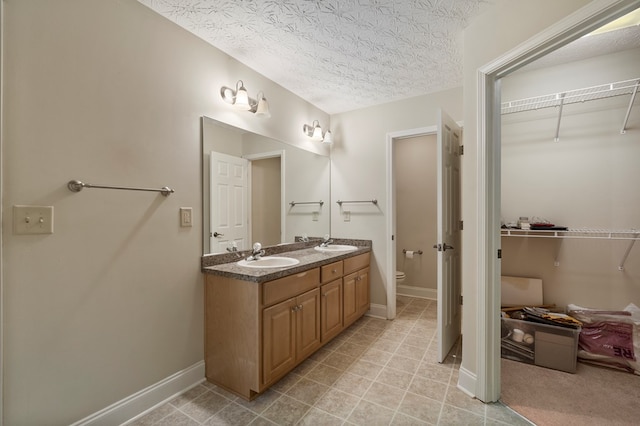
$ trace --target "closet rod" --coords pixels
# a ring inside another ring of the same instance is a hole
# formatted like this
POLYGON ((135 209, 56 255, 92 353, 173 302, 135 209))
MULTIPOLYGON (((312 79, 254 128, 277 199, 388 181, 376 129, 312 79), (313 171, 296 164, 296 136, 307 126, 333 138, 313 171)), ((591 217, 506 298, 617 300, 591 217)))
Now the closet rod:
POLYGON ((343 203, 371 203, 375 205, 377 205, 378 202, 377 199, 372 199, 374 200, 362 200, 348 201, 344 201, 338 200, 337 203, 337 205, 338 203, 341 207, 343 203))
POLYGON ((148 188, 126 187, 112 186, 100 185, 96 185, 82 182, 78 180, 70 180, 67 185, 69 190, 73 192, 80 192, 84 188, 114 189, 121 190, 145 191, 156 192, 160 192, 163 196, 168 196, 175 191, 169 187, 165 187, 158 189, 148 188))
POLYGON ((321 200, 319 201, 300 202, 291 201, 290 203, 289 203, 292 207, 296 205, 309 204, 318 204, 321 206, 325 203, 321 200))

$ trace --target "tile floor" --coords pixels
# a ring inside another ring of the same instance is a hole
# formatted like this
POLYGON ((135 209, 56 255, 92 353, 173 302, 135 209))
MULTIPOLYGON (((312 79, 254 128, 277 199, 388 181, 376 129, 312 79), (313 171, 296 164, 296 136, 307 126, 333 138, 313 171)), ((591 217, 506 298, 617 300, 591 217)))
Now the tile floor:
POLYGON ((248 402, 206 381, 129 424, 133 426, 263 425, 531 425, 528 421, 500 403, 485 404, 464 394, 457 387, 461 348, 459 342, 443 364, 436 363, 436 301, 397 296, 397 319, 390 321, 369 317, 363 317, 313 355, 254 401, 248 402))

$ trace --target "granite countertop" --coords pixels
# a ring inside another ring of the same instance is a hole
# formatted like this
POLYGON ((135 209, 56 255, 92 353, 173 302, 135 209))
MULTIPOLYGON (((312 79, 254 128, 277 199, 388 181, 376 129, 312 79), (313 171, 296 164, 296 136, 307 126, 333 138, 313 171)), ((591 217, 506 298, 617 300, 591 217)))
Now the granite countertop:
POLYGON ((250 251, 216 255, 203 256, 202 263, 202 269, 204 273, 259 283, 269 281, 308 270, 357 255, 371 251, 371 240, 363 240, 333 239, 335 244, 344 244, 358 246, 357 250, 347 252, 331 253, 321 252, 313 248, 318 245, 318 241, 277 246, 265 248, 265 256, 278 255, 298 259, 299 263, 293 266, 278 268, 251 268, 239 266, 237 262, 249 256, 250 251))

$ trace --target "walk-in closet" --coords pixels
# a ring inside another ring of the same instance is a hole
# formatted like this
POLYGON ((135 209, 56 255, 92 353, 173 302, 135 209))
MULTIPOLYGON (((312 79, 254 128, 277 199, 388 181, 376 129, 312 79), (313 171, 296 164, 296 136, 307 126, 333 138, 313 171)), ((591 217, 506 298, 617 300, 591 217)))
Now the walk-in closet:
MULTIPOLYGON (((538 362, 541 350, 534 350, 534 345, 548 343, 535 340, 531 331, 530 345, 503 328, 503 339, 516 340, 523 353, 502 357, 502 395, 505 402, 513 402, 512 408, 540 424, 554 424, 544 413, 552 413, 567 424, 596 424, 605 420, 610 424, 621 424, 640 415, 640 411, 630 397, 640 386, 640 313, 632 311, 640 305, 640 156, 640 48, 640 28, 636 26, 624 30, 636 43, 596 45, 586 38, 575 42, 580 47, 587 47, 590 53, 580 56, 570 46, 539 60, 508 76, 501 83, 502 118, 501 139, 501 163, 502 277, 512 277, 529 279, 526 284, 511 284, 510 291, 522 292, 522 304, 550 306, 557 311, 583 308, 628 312, 628 329, 632 336, 619 351, 625 359, 617 368, 595 366, 580 361, 580 348, 576 348, 578 363, 563 370, 562 362, 552 359, 550 369, 538 362)), ((548 345, 550 358, 564 353, 562 335, 552 335, 548 345)), ((614 356, 597 358, 607 362, 614 356)))

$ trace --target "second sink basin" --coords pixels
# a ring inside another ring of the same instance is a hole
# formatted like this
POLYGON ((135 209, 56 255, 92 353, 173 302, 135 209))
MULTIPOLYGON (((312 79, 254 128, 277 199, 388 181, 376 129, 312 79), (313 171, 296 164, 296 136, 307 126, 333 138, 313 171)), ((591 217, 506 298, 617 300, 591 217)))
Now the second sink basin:
POLYGON ((256 260, 241 260, 237 262, 238 266, 253 268, 272 268, 287 267, 296 265, 300 262, 298 259, 286 257, 276 256, 265 256, 267 257, 262 257, 256 260))
POLYGON ((353 251, 358 249, 358 247, 350 245, 346 245, 332 244, 325 247, 323 247, 319 246, 315 247, 315 250, 323 252, 331 253, 342 252, 346 252, 353 251))

